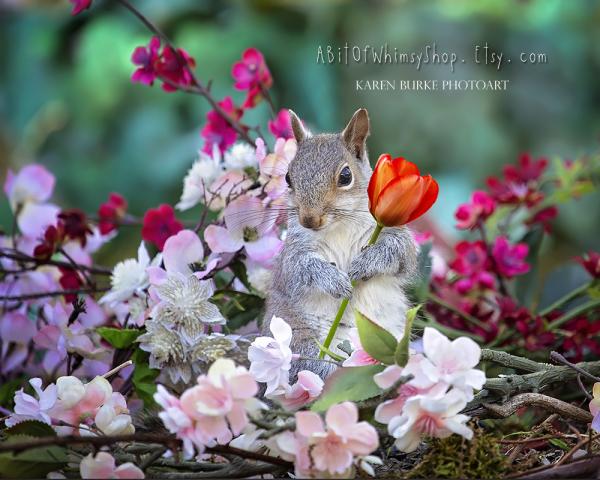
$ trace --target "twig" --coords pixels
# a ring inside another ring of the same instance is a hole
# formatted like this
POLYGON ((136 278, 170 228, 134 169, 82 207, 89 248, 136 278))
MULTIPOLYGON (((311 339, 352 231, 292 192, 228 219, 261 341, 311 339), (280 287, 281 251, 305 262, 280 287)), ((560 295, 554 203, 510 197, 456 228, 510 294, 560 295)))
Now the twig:
POLYGON ((588 423, 592 421, 592 415, 587 411, 558 399, 537 393, 525 393, 514 397, 502 405, 490 404, 482 404, 485 409, 501 418, 505 418, 515 413, 519 408, 526 407, 539 407, 553 413, 558 413, 563 417, 567 417, 581 422, 588 423))
POLYGON ((108 378, 113 375, 117 373, 121 370, 133 364, 133 360, 129 360, 114 368, 102 375, 104 378, 108 378))
POLYGON ((52 297, 64 295, 71 295, 88 294, 101 293, 110 290, 110 287, 95 287, 97 288, 70 289, 66 290, 43 292, 36 293, 11 296, 10 295, 4 296, 0 296, 0 300, 17 301, 38 299, 48 297, 52 297))
POLYGON ((582 375, 596 382, 600 382, 600 377, 593 375, 574 364, 570 362, 562 355, 556 351, 552 351, 550 355, 551 359, 557 362, 567 366, 582 375))
POLYGON ((32 263, 36 266, 50 265, 60 267, 73 268, 81 271, 84 270, 93 274, 100 275, 105 275, 109 276, 112 272, 110 268, 99 266, 89 266, 78 264, 73 265, 71 262, 50 259, 44 260, 29 256, 24 253, 14 249, 0 249, 0 257, 4 257, 19 262, 28 263, 32 263))
POLYGON ((580 449, 590 442, 600 437, 600 434, 592 436, 587 436, 581 440, 568 452, 555 464, 555 468, 565 463, 574 455, 576 451, 580 449))
POLYGON ((578 386, 580 387, 581 392, 585 395, 588 400, 592 400, 593 398, 593 396, 588 392, 581 379, 581 375, 578 374, 577 377, 578 386))
POLYGON ((514 355, 501 351, 486 349, 482 349, 481 354, 481 361, 488 361, 496 363, 500 365, 518 370, 529 372, 537 372, 555 368, 555 365, 536 362, 532 360, 514 355))
POLYGON ((508 475, 503 478, 507 479, 534 480, 547 480, 565 478, 592 478, 600 467, 600 456, 593 456, 580 459, 554 468, 554 465, 546 465, 532 469, 526 472, 519 472, 508 475))

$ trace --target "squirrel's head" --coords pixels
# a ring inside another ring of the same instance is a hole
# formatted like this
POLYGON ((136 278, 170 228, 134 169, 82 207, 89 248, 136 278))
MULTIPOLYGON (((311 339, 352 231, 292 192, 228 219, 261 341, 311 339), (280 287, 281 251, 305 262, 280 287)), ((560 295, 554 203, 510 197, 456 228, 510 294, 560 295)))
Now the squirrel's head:
POLYGON ((291 161, 286 179, 289 187, 289 197, 291 205, 297 211, 299 224, 311 230, 320 230, 339 219, 348 218, 364 210, 367 196, 366 191, 372 170, 369 161, 366 148, 366 140, 370 132, 370 124, 367 109, 358 109, 341 133, 312 135, 304 129, 301 121, 294 112, 290 110, 292 128, 298 147, 295 158, 291 161))

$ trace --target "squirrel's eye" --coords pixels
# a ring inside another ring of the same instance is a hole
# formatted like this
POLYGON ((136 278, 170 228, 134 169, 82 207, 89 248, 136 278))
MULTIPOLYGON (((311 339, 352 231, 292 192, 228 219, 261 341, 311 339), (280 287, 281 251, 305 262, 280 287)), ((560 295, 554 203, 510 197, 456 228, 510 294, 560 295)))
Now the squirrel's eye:
POLYGON ((285 180, 290 189, 292 187, 291 179, 288 171, 285 176, 285 180))
POLYGON ((341 171, 338 180, 338 186, 347 186, 351 184, 352 182, 352 173, 349 167, 350 166, 345 166, 341 171))

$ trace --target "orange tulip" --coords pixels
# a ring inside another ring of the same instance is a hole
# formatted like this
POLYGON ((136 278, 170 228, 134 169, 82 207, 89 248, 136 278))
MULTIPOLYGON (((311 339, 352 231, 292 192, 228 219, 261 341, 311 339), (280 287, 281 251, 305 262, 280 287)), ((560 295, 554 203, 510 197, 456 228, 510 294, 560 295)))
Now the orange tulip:
POLYGON ((424 214, 436 201, 439 190, 438 184, 430 175, 421 176, 417 166, 401 157, 393 159, 390 154, 383 154, 379 158, 368 186, 369 206, 370 211, 380 226, 399 226, 409 223, 424 214))

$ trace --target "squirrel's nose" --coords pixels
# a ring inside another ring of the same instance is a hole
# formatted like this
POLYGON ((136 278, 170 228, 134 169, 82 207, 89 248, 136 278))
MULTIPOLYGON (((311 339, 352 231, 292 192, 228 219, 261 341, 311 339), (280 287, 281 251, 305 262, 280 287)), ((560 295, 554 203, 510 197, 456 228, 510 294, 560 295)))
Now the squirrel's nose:
POLYGON ((320 228, 323 224, 323 217, 318 215, 312 214, 306 214, 300 216, 300 222, 302 226, 306 228, 315 230, 320 228))

